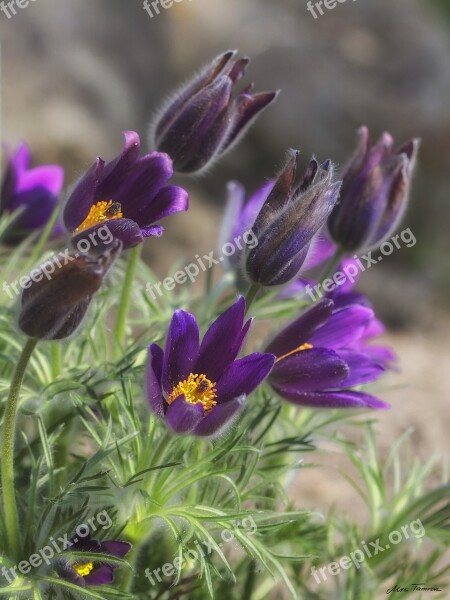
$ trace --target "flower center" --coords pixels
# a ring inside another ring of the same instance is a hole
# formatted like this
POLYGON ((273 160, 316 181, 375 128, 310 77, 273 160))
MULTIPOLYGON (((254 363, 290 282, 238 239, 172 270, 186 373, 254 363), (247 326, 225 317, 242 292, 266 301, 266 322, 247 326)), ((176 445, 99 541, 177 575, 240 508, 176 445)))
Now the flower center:
POLYGON ((184 394, 186 402, 193 404, 201 402, 205 411, 211 410, 218 403, 215 399, 217 395, 215 387, 215 383, 206 378, 205 374, 193 374, 191 373, 187 379, 177 384, 173 389, 166 402, 170 405, 175 399, 184 394))
POLYGON ((109 202, 103 201, 99 202, 92 206, 86 219, 79 225, 74 233, 78 233, 94 226, 105 221, 113 219, 118 219, 123 217, 122 208, 120 203, 110 200, 109 202))
POLYGON ((310 349, 314 348, 313 347, 310 343, 305 343, 291 351, 284 355, 278 358, 275 362, 278 362, 298 352, 310 349))
POLYGON ((87 562, 89 563, 76 563, 72 565, 72 568, 82 577, 88 576, 93 570, 95 565, 91 562, 87 562))

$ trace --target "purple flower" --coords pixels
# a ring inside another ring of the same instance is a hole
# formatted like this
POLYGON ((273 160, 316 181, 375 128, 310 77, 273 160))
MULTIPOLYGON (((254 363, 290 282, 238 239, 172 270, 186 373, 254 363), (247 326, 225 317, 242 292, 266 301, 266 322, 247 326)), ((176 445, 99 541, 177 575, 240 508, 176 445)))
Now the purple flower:
POLYGON ((195 173, 204 169, 241 139, 248 128, 256 118, 277 96, 276 92, 251 94, 253 84, 248 86, 233 99, 232 95, 234 86, 244 75, 249 59, 234 59, 236 51, 229 51, 216 58, 185 86, 178 90, 171 98, 157 117, 151 127, 150 140, 151 147, 167 153, 172 157, 176 172, 195 173))
POLYGON ((64 211, 64 220, 66 227, 78 237, 87 236, 100 227, 107 225, 112 235, 122 241, 125 248, 138 245, 145 237, 162 235, 163 229, 157 222, 170 215, 188 209, 188 194, 183 188, 166 185, 173 174, 172 161, 168 155, 156 152, 140 157, 140 139, 137 133, 129 131, 124 133, 125 139, 124 149, 120 155, 107 164, 100 157, 76 185, 67 202, 64 211))
POLYGON ((305 262, 315 237, 325 224, 338 196, 341 183, 332 181, 333 169, 330 160, 319 166, 315 158, 311 161, 300 185, 296 186, 295 182, 298 157, 298 152, 292 152, 287 163, 263 205, 254 223, 252 230, 258 241, 258 245, 247 252, 246 265, 246 274, 252 283, 267 286, 281 285, 290 281, 295 277, 305 262))
POLYGON ((275 357, 270 354, 255 353, 236 360, 240 352, 251 324, 251 319, 244 323, 245 311, 245 300, 241 297, 238 301, 215 320, 208 329, 200 343, 198 326, 194 316, 178 309, 172 317, 164 352, 157 344, 152 344, 149 349, 147 384, 147 392, 150 405, 154 413, 167 421, 168 426, 176 433, 200 436, 211 436, 224 429, 243 408, 246 398, 267 376, 274 363, 275 357))
POLYGON ((329 230, 333 239, 344 249, 351 252, 364 250, 378 246, 393 234, 402 218, 408 203, 409 192, 420 140, 411 140, 395 151, 393 147, 394 141, 389 133, 384 133, 376 145, 372 146, 368 127, 362 127, 359 132, 361 140, 355 155, 344 173, 339 203, 335 207, 329 219, 329 230))
MULTIPOLYGON (((1 239, 8 244, 16 244, 20 242, 33 232, 42 230, 50 219, 57 204, 64 182, 64 170, 58 165, 47 165, 30 168, 31 158, 30 150, 27 144, 22 143, 14 154, 8 154, 6 167, 3 178, 0 203, 0 217, 4 214, 18 213, 1 239)), ((54 226, 53 235, 58 236, 64 234, 64 228, 59 223, 54 226)))
MULTIPOLYGON (((79 558, 75 561, 70 563, 61 559, 57 563, 55 568, 61 578, 75 585, 82 587, 109 584, 114 581, 114 571, 118 565, 106 563, 104 559, 96 561, 90 557, 85 560, 79 558)), ((70 552, 77 553, 101 554, 108 555, 122 559, 131 550, 132 546, 128 543, 120 541, 110 540, 101 542, 87 537, 82 539, 71 540, 70 552)))
POLYGON ((270 342, 265 351, 277 355, 276 363, 269 376, 268 381, 272 388, 283 398, 295 404, 323 408, 364 408, 384 409, 390 406, 366 392, 351 389, 357 386, 371 382, 379 378, 384 371, 384 367, 367 353, 356 348, 354 344, 360 341, 373 317, 373 310, 357 304, 335 309, 332 299, 323 299, 304 313, 299 318, 289 325, 270 342))

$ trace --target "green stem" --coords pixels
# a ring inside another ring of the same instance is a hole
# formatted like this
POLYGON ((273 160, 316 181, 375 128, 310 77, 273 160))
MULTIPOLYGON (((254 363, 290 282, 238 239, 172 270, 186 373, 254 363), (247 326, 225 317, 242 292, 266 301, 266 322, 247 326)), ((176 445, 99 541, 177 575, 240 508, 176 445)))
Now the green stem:
POLYGON ((27 366, 38 340, 34 338, 29 338, 22 351, 13 376, 7 401, 4 418, 1 451, 1 476, 3 495, 3 505, 7 538, 14 558, 19 560, 21 548, 19 523, 14 484, 14 450, 16 426, 16 418, 19 395, 27 366))
POLYGON ((51 365, 52 379, 54 380, 60 375, 61 371, 62 362, 61 353, 61 344, 58 342, 52 342, 50 350, 51 354, 51 365))
POLYGON ((120 353, 124 346, 127 320, 131 301, 132 291, 134 281, 141 254, 141 245, 138 245, 130 251, 129 261, 126 270, 123 284, 121 297, 116 321, 115 332, 116 353, 120 353))
POLYGON ((248 312, 252 304, 261 288, 262 287, 258 284, 251 284, 251 285, 248 290, 245 297, 246 305, 246 313, 248 312))

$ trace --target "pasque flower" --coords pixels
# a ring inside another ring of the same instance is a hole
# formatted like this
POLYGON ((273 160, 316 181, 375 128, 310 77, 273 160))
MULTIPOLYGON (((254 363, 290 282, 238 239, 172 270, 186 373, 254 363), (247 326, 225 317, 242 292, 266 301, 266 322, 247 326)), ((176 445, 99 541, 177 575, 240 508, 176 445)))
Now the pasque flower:
POLYGON ((234 86, 244 75, 249 58, 235 59, 236 51, 229 51, 216 58, 185 86, 174 94, 153 122, 150 133, 150 141, 151 147, 167 153, 173 158, 175 171, 187 173, 200 172, 241 139, 247 129, 255 119, 277 96, 277 92, 252 93, 253 85, 249 85, 234 98, 232 96, 234 86))
POLYGON ((205 334, 200 345, 198 324, 192 314, 179 310, 174 313, 169 330, 165 350, 153 343, 149 349, 147 384, 147 392, 150 405, 154 413, 165 420, 170 428, 176 433, 200 436, 210 436, 217 433, 227 426, 243 407, 247 396, 265 379, 274 363, 275 357, 270 354, 254 353, 236 360, 251 325, 251 319, 244 323, 245 302, 242 297, 215 320, 205 334))
POLYGON ((265 351, 273 354, 278 358, 268 378, 269 384, 281 397, 295 404, 315 407, 338 408, 358 408, 362 407, 378 409, 388 408, 387 404, 372 395, 352 388, 376 380, 384 371, 384 367, 368 354, 356 348, 354 344, 360 340, 373 317, 373 312, 370 308, 359 305, 350 305, 336 310, 331 299, 323 299, 309 309, 274 338, 268 345, 265 351))
POLYGON ((188 194, 182 187, 166 185, 173 174, 172 161, 167 154, 155 152, 140 157, 140 139, 137 133, 129 131, 124 133, 125 143, 122 153, 107 164, 99 157, 76 185, 67 202, 64 211, 64 221, 67 228, 77 237, 88 237, 96 228, 107 225, 112 235, 122 241, 125 248, 138 245, 145 237, 162 235, 163 228, 155 223, 172 214, 188 210, 188 194))
POLYGON ((120 240, 115 239, 107 246, 98 246, 90 254, 69 254, 63 258, 56 258, 43 264, 40 268, 32 272, 23 292, 22 297, 22 304, 19 320, 19 327, 28 337, 51 340, 63 339, 71 335, 81 323, 89 306, 93 296, 99 289, 105 276, 122 249, 122 244, 120 240))
MULTIPOLYGON (((42 230, 47 224, 57 204, 64 182, 64 171, 59 165, 46 165, 30 168, 31 160, 31 153, 27 144, 23 143, 18 148, 14 154, 8 153, 6 167, 3 177, 0 204, 0 215, 16 213, 15 217, 2 237, 2 241, 9 244, 17 244, 33 232, 42 230)), ((61 235, 65 231, 61 224, 57 222, 53 231, 54 236, 61 235)))
POLYGON ((263 205, 253 225, 252 231, 258 240, 258 245, 248 251, 246 261, 246 274, 252 283, 267 286, 280 285, 288 282, 294 278, 306 261, 313 240, 326 222, 339 194, 340 182, 333 182, 333 167, 329 160, 320 165, 313 158, 299 186, 295 186, 298 152, 292 152, 287 163, 263 205))
POLYGON ((389 133, 384 133, 376 144, 372 146, 368 127, 362 127, 359 132, 360 142, 356 152, 345 171, 339 201, 336 205, 329 219, 329 230, 334 240, 345 250, 355 252, 376 247, 393 234, 402 218, 408 202, 411 181, 418 152, 419 140, 415 139, 408 142, 395 151, 394 141, 389 133))
MULTIPOLYGON (((61 578, 71 583, 82 587, 108 584, 114 582, 114 571, 118 565, 106 562, 107 558, 97 561, 90 559, 77 558, 74 562, 68 562, 61 558, 56 564, 56 570, 61 578)), ((132 547, 129 543, 114 540, 100 541, 93 539, 89 537, 78 539, 78 538, 70 540, 70 551, 74 553, 83 553, 107 555, 118 558, 124 558, 132 547)))

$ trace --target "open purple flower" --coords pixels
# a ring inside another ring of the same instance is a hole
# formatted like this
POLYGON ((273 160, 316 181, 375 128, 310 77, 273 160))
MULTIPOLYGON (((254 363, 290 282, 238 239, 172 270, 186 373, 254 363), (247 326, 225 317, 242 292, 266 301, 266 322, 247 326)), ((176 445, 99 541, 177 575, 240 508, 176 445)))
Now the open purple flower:
POLYGON ((241 139, 247 129, 257 117, 277 96, 276 92, 252 94, 253 84, 249 85, 234 98, 232 96, 234 86, 244 75, 249 59, 234 59, 236 51, 229 51, 216 58, 185 86, 175 93, 157 117, 151 127, 150 138, 151 147, 167 153, 172 157, 176 171, 187 173, 199 172, 204 169, 241 139))
MULTIPOLYGON (((0 215, 16 213, 15 217, 2 237, 2 241, 12 245, 20 242, 33 232, 42 230, 47 224, 57 204, 64 182, 64 171, 59 165, 44 165, 30 169, 31 157, 30 148, 23 142, 14 154, 8 154, 6 168, 3 177, 0 204, 0 215)), ((57 222, 53 231, 53 236, 62 235, 65 231, 61 224, 57 222)))
POLYGON ((362 127, 359 132, 361 140, 355 155, 344 173, 339 203, 335 206, 328 223, 331 236, 343 249, 352 252, 372 248, 380 245, 382 241, 390 237, 396 229, 404 213, 407 206, 411 181, 418 152, 419 140, 413 139, 395 151, 390 133, 384 133, 376 145, 371 145, 370 135, 367 127, 362 127))
POLYGON ((369 308, 358 305, 352 305, 335 310, 333 300, 323 299, 304 313, 299 318, 289 325, 270 342, 265 351, 277 356, 276 363, 269 376, 268 381, 272 388, 283 398, 295 404, 323 408, 362 408, 386 409, 388 405, 370 394, 351 388, 374 381, 384 372, 384 367, 365 352, 355 348, 354 344, 363 336, 367 326, 373 318, 373 311, 369 308))
POLYGON ((155 152, 140 157, 140 139, 137 133, 129 131, 124 133, 125 139, 124 149, 120 155, 107 164, 99 157, 74 188, 66 204, 64 211, 64 221, 68 229, 77 237, 86 237, 102 226, 107 225, 112 235, 122 241, 125 248, 137 245, 147 237, 162 235, 163 228, 155 223, 168 216, 188 209, 188 194, 182 187, 166 185, 173 174, 172 161, 167 154, 155 152))
POLYGON ((165 420, 170 428, 176 433, 200 436, 211 436, 224 429, 243 408, 246 398, 266 378, 276 359, 272 354, 254 353, 237 360, 251 323, 251 319, 244 323, 245 311, 245 300, 241 297, 238 301, 215 320, 205 334, 200 345, 198 325, 194 316, 181 310, 175 311, 170 325, 165 350, 153 343, 149 349, 147 384, 147 392, 150 405, 154 413, 165 420))
POLYGON ((333 167, 329 159, 320 165, 315 159, 311 161, 301 182, 296 185, 296 176, 298 153, 294 151, 290 155, 286 165, 283 169, 254 222, 252 230, 258 241, 256 246, 248 250, 246 260, 246 274, 253 284, 265 286, 282 285, 292 280, 304 265, 316 236, 325 224, 338 198, 341 182, 333 182, 333 167))
MULTIPOLYGON (((117 567, 117 564, 108 563, 106 559, 95 561, 90 557, 85 560, 78 558, 74 561, 69 563, 61 558, 57 563, 55 568, 61 578, 71 583, 82 587, 109 584, 114 581, 114 572, 117 567)), ((129 543, 114 540, 100 541, 87 537, 82 539, 72 539, 70 542, 70 551, 74 553, 83 553, 108 555, 123 559, 132 547, 129 543)))

